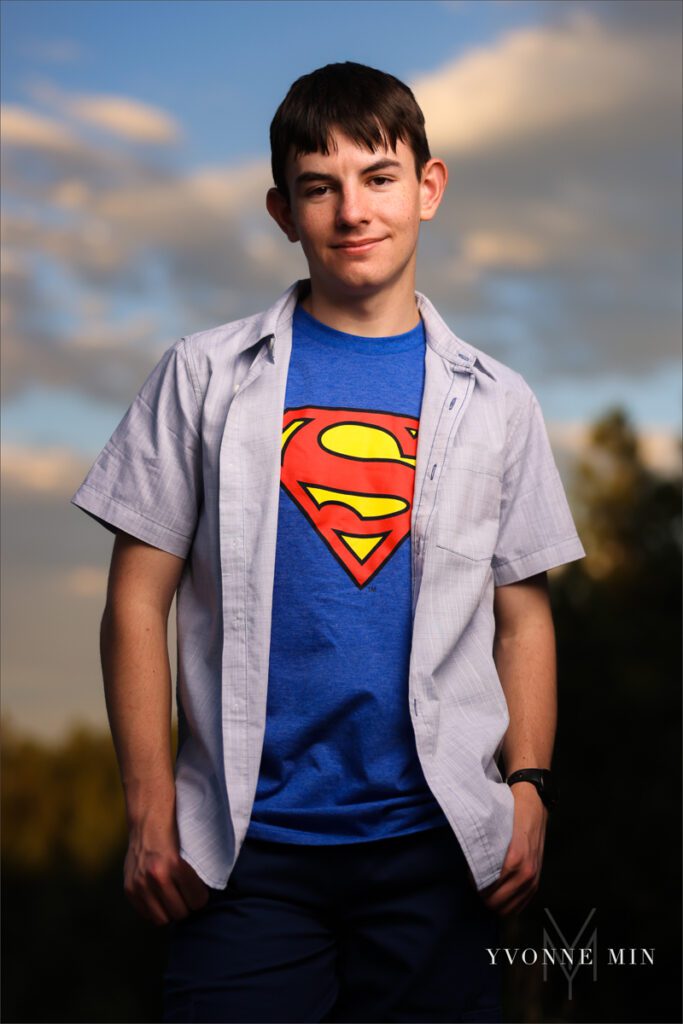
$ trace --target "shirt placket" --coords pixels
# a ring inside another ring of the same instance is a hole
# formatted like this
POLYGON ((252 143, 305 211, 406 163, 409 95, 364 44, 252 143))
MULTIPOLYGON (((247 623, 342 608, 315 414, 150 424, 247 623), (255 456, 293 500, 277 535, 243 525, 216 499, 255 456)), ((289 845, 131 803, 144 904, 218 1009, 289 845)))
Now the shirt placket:
POLYGON ((253 563, 256 559, 250 509, 257 505, 268 508, 269 530, 257 540, 268 550, 264 572, 274 568, 282 413, 288 358, 283 344, 276 369, 266 379, 261 376, 268 363, 268 351, 272 351, 272 339, 259 352, 243 381, 236 383, 224 430, 220 464, 221 477, 219 510, 223 604, 222 721, 225 777, 238 852, 249 821, 255 772, 258 768, 258 750, 256 721, 265 708, 267 696, 267 674, 263 670, 267 656, 260 617, 258 623, 249 597, 255 584, 253 563))
POLYGON ((436 505, 438 486, 448 452, 469 402, 474 384, 473 355, 461 351, 451 358, 444 357, 429 346, 426 351, 425 383, 418 435, 416 463, 415 498, 411 522, 412 542, 412 613, 414 619, 419 593, 429 528, 436 505))

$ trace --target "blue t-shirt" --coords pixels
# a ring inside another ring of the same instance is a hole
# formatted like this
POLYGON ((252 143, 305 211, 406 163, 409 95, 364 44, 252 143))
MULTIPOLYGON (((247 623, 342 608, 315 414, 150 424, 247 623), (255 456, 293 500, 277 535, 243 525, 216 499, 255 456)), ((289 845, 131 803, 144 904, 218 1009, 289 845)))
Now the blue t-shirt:
POLYGON ((324 325, 298 306, 294 314, 293 341, 285 400, 265 738, 256 795, 247 836, 293 843, 332 844, 396 836, 448 823, 426 782, 417 754, 408 703, 409 662, 412 630, 410 526, 418 429, 424 379, 425 338, 423 325, 398 336, 369 338, 341 332, 324 325))

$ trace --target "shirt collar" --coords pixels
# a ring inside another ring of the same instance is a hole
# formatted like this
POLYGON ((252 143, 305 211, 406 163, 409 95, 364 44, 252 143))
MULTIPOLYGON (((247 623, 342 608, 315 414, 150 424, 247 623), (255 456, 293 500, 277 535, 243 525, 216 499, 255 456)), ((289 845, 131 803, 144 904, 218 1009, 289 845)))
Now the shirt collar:
MULTIPOLYGON (((420 292, 415 292, 417 304, 425 326, 426 342, 441 356, 455 366, 482 371, 495 380, 496 376, 490 360, 454 334, 443 320, 429 299, 420 292)), ((292 284, 261 317, 258 325, 259 339, 268 344, 270 360, 274 362, 277 348, 277 335, 290 324, 298 301, 310 287, 310 279, 301 279, 292 284)))
POLYGON ((482 371, 495 380, 496 376, 490 361, 485 355, 482 361, 482 353, 458 337, 446 324, 428 298, 420 292, 415 292, 419 312, 423 318, 428 343, 440 355, 451 363, 464 369, 469 368, 482 371))

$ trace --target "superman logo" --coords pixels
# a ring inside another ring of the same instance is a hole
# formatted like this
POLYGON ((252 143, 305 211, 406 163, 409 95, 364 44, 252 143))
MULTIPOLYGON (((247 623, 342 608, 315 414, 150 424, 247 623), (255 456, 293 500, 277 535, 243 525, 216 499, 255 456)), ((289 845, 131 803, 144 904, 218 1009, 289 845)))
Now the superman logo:
POLYGON ((281 461, 281 485, 307 518, 334 556, 358 587, 362 588, 373 578, 409 534, 417 447, 418 419, 385 412, 308 406, 284 410, 281 461))

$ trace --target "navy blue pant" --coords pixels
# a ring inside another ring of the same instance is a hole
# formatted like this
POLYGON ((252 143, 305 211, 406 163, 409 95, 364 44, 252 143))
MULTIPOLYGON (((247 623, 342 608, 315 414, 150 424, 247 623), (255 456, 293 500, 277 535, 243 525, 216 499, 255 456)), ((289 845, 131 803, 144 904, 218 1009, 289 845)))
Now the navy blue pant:
POLYGON ((451 827, 445 826, 381 840, 333 845, 298 845, 246 838, 225 890, 212 890, 207 906, 169 927, 169 954, 164 980, 164 1022, 364 1022, 500 1022, 500 968, 492 966, 485 947, 499 947, 499 918, 484 905, 468 875, 466 861, 451 827))

